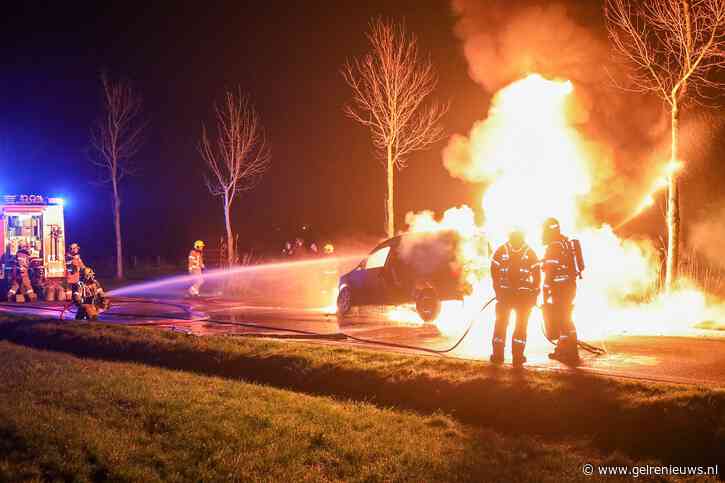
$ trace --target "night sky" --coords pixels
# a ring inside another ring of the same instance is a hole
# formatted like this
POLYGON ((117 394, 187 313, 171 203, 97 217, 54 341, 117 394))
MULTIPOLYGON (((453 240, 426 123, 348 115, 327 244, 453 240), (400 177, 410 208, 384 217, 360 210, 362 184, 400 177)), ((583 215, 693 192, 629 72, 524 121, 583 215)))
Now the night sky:
MULTIPOLYGON (((113 254, 112 222, 108 187, 92 184, 99 174, 88 161, 89 128, 101 109, 98 73, 105 69, 111 77, 131 79, 143 98, 150 125, 147 142, 136 158, 141 174, 127 179, 123 187, 123 221, 128 255, 182 257, 194 239, 216 240, 224 229, 220 200, 209 195, 203 183, 203 164, 196 149, 202 122, 211 122, 212 103, 237 84, 251 95, 271 141, 273 166, 256 190, 237 199, 233 208, 233 223, 245 247, 275 238, 275 226, 285 231, 306 222, 324 236, 382 235, 385 179, 381 163, 374 158, 367 130, 345 117, 342 110, 351 93, 339 72, 346 59, 366 52, 365 30, 374 16, 405 20, 408 28, 419 36, 422 51, 429 51, 441 78, 436 98, 451 101, 451 110, 444 120, 447 132, 467 133, 474 121, 483 117, 490 97, 469 78, 460 43, 453 34, 455 19, 448 1, 378 1, 276 2, 94 2, 87 4, 68 2, 18 2, 4 7, 0 41, 3 63, 0 88, 0 192, 57 195, 67 197, 67 232, 92 256, 101 257, 113 254)), ((398 178, 397 216, 399 225, 407 210, 440 210, 463 203, 477 205, 481 188, 450 178, 440 162, 445 139, 428 151, 415 154, 398 178)))

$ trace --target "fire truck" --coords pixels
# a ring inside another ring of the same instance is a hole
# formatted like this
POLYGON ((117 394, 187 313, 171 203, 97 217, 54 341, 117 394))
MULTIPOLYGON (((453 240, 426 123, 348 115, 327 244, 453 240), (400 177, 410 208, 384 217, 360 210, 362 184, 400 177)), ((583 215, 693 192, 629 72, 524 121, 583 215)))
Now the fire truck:
POLYGON ((4 298, 7 292, 18 244, 25 241, 30 251, 31 258, 29 275, 34 289, 41 297, 50 300, 65 298, 64 282, 65 268, 65 251, 63 199, 38 195, 0 195, 0 247, 2 247, 2 269, 0 273, 0 297, 4 298))

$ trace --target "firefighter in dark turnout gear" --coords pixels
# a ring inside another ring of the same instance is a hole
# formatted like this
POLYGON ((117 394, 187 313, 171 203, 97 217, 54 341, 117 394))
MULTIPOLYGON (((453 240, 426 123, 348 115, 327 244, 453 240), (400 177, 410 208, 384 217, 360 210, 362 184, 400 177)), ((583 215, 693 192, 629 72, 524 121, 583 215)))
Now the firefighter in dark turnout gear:
POLYGON ((576 279, 580 273, 577 267, 577 255, 574 249, 576 240, 570 240, 565 236, 561 234, 559 222, 554 218, 549 218, 544 223, 542 230, 542 242, 547 247, 542 263, 542 270, 544 274, 543 300, 544 299, 543 313, 547 330, 547 336, 552 340, 559 338, 555 351, 548 357, 570 364, 577 364, 579 361, 577 332, 572 319, 573 305, 577 290, 576 279))
POLYGON ((16 295, 19 290, 29 301, 33 302, 37 300, 37 296, 32 286, 30 278, 30 274, 31 256, 26 242, 20 242, 14 260, 13 268, 11 270, 11 277, 10 288, 7 296, 9 301, 13 301, 17 300, 16 295))
POLYGON ((65 273, 67 286, 66 293, 67 299, 71 299, 73 290, 75 292, 75 285, 79 284, 81 272, 85 267, 85 265, 80 255, 80 246, 76 243, 72 243, 66 255, 66 268, 65 273))
POLYGON ((80 279, 80 273, 85 266, 80 255, 80 246, 76 243, 72 243, 66 256, 66 280, 69 286, 78 283, 80 279))
POLYGON ((76 320, 97 320, 99 314, 106 310, 110 307, 110 303, 103 290, 99 282, 96 280, 94 271, 89 267, 84 267, 81 271, 81 275, 78 283, 74 285, 72 298, 74 303, 77 307, 76 320))
POLYGON ((540 288, 541 276, 538 257, 532 249, 526 244, 524 233, 519 230, 515 230, 510 233, 508 242, 498 248, 493 255, 491 263, 491 272, 494 289, 497 298, 496 309, 496 319, 492 344, 493 350, 490 360, 494 363, 502 363, 504 359, 505 340, 511 312, 515 312, 516 318, 515 328, 512 338, 512 353, 514 366, 520 366, 527 361, 524 355, 527 336, 527 327, 530 314, 536 303, 540 288))

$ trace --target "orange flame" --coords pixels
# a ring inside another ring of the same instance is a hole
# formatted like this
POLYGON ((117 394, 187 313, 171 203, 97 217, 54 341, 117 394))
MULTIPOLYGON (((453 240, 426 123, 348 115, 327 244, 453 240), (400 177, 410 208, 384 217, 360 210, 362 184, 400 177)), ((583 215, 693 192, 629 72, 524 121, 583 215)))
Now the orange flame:
MULTIPOLYGON (((594 223, 584 210, 586 196, 590 193, 600 165, 599 150, 578 131, 570 118, 576 107, 575 89, 570 81, 548 80, 535 73, 504 87, 494 96, 487 118, 475 124, 464 142, 472 165, 465 167, 471 179, 488 182, 480 203, 485 221, 482 227, 476 226, 473 210, 466 206, 450 209, 437 221, 433 212, 409 213, 406 219, 411 231, 427 231, 452 227, 468 238, 484 231, 494 246, 503 242, 512 227, 524 228, 529 244, 541 255, 543 250, 539 240, 541 222, 549 216, 558 218, 565 233, 580 239, 585 252, 587 268, 579 286, 574 319, 583 338, 597 339, 605 336, 613 330, 643 333, 683 331, 704 318, 720 317, 724 312, 721 308, 707 305, 704 294, 691 287, 649 302, 658 277, 659 257, 651 242, 621 240, 609 225, 594 223)), ((443 332, 452 333, 459 329, 463 321, 477 316, 476 310, 492 292, 489 278, 473 272, 468 275, 475 292, 463 305, 445 304, 436 324, 443 332)), ((658 180, 639 209, 645 208, 654 202, 653 194, 667 185, 667 178, 683 166, 680 161, 666 164, 664 176, 658 180)), ((390 320, 410 321, 416 317, 410 309, 397 308, 389 314, 390 320)), ((464 242, 459 255, 464 263, 481 253, 464 242)), ((483 330, 474 345, 486 344, 491 331, 483 330)), ((531 323, 541 320, 536 310, 531 323)))

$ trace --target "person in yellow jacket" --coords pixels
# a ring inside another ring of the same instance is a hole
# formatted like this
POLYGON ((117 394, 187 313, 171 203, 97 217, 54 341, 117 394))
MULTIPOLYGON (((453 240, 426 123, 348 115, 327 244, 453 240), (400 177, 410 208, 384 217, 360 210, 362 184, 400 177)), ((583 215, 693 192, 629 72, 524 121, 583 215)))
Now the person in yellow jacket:
POLYGON ((188 271, 190 275, 194 277, 194 283, 189 287, 188 292, 189 296, 194 297, 198 297, 200 294, 200 289, 204 282, 202 273, 205 268, 203 257, 203 252, 205 245, 202 240, 196 240, 192 249, 189 253, 188 260, 188 271))

